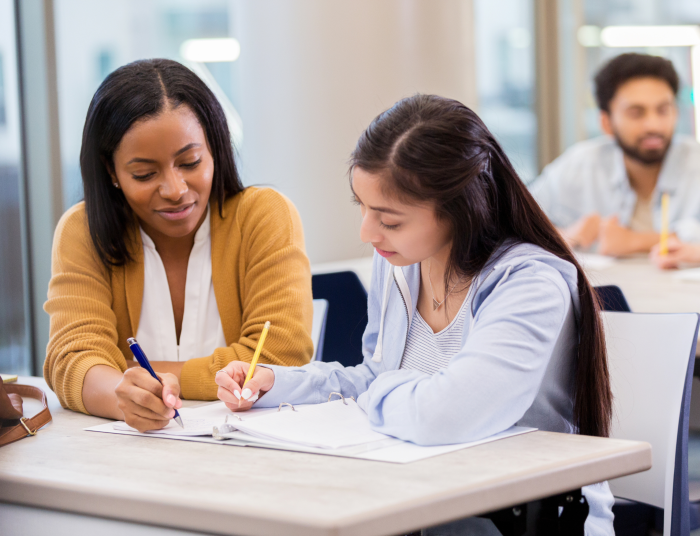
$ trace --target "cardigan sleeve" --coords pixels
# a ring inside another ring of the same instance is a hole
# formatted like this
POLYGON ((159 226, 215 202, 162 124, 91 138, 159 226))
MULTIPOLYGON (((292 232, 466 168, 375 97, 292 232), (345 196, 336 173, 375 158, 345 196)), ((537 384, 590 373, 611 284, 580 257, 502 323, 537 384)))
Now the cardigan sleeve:
POLYGON ((98 258, 89 234, 84 205, 80 203, 65 213, 55 231, 52 253, 52 275, 44 308, 50 316, 50 335, 44 367, 44 376, 49 386, 57 395, 62 405, 73 410, 87 413, 82 398, 82 388, 85 376, 90 368, 96 365, 106 365, 121 371, 126 370, 126 360, 117 345, 117 320, 112 307, 113 299, 109 272, 98 258))
POLYGON ((241 323, 240 338, 225 348, 219 348, 210 356, 185 361, 181 375, 182 396, 189 399, 216 399, 217 386, 214 381, 215 373, 233 360, 251 362, 264 323, 268 320, 272 323, 259 362, 277 365, 300 366, 309 362, 313 352, 311 329, 313 312, 310 269, 305 250, 301 220, 295 207, 287 198, 275 191, 267 189, 254 189, 242 199, 236 214, 236 232, 240 233, 240 255, 235 261, 238 265, 238 279, 227 283, 237 284, 241 310, 241 323))

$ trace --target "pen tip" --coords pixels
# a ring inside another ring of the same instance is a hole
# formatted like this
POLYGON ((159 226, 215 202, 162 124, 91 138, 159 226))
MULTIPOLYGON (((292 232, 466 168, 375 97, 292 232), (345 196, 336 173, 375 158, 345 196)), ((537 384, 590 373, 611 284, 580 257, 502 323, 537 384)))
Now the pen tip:
POLYGON ((175 417, 174 419, 184 430, 184 425, 182 420, 180 416, 179 415, 175 417))

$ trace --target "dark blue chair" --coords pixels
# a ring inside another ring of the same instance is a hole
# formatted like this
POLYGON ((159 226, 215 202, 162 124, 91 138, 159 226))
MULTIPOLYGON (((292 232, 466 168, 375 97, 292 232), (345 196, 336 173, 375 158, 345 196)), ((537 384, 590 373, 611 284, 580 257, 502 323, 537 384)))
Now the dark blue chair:
POLYGON ((602 310, 606 311, 623 312, 631 312, 631 309, 621 289, 615 285, 609 285, 605 286, 593 287, 600 300, 602 310))
POLYGON ((323 361, 336 361, 345 366, 353 366, 362 362, 362 337, 367 324, 367 291, 355 272, 349 271, 329 273, 312 275, 312 290, 314 299, 324 299, 328 301, 328 311, 326 323, 325 339, 323 343, 323 361))

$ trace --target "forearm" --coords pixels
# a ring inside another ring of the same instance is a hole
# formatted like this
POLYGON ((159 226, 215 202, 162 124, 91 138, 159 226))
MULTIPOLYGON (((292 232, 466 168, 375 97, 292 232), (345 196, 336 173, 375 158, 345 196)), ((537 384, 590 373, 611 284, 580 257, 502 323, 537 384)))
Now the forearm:
POLYGON ((124 416, 122 412, 118 407, 115 389, 123 377, 123 373, 109 366, 103 365, 97 365, 90 368, 85 377, 82 390, 82 400, 86 410, 93 415, 118 420, 123 420, 124 416))

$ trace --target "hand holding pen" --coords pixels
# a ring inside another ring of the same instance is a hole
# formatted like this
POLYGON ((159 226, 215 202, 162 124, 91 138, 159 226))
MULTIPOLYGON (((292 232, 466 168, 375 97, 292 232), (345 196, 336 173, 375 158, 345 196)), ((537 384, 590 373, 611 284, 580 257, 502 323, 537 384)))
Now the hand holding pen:
MULTIPOLYGON (((116 386, 117 405, 124 415, 124 419, 126 423, 141 432, 163 428, 174 418, 178 416, 177 409, 182 408, 182 402, 179 398, 180 389, 177 377, 168 373, 156 374, 148 364, 148 368, 142 366, 128 369, 124 373, 122 381, 116 386)), ((129 342, 134 354, 139 353, 132 344, 130 338, 129 342)))
POLYGON ((256 368, 270 325, 269 320, 264 326, 253 357, 250 364, 240 361, 234 361, 230 363, 223 369, 217 372, 215 380, 219 387, 217 395, 220 400, 224 401, 227 407, 233 411, 244 411, 250 409, 259 396, 272 388, 274 381, 274 372, 270 369, 262 367, 256 368))

